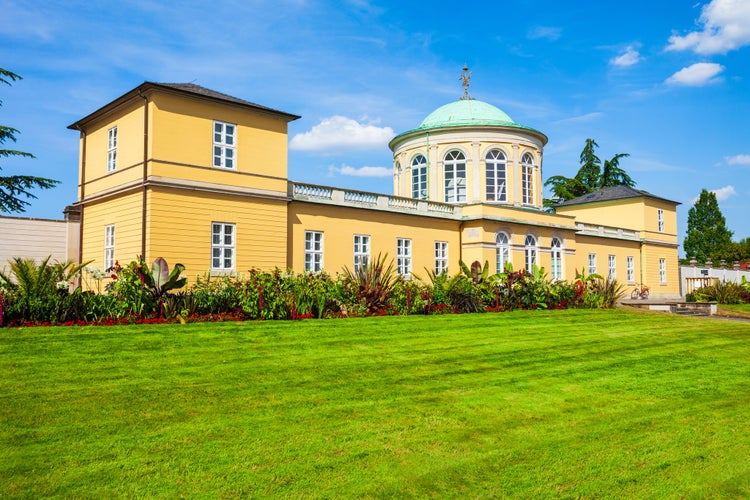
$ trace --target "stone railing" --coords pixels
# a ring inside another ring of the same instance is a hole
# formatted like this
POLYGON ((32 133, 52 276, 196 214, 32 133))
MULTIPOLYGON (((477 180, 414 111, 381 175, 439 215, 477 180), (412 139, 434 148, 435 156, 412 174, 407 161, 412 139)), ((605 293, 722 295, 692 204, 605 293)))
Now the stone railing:
POLYGON ((639 240, 639 232, 637 231, 614 227, 582 223, 576 223, 576 227, 579 233, 614 237, 626 239, 639 240))
POLYGON ((354 190, 294 182, 290 181, 288 191, 290 198, 294 200, 316 202, 341 206, 370 208, 400 213, 409 213, 436 217, 457 218, 461 216, 461 207, 451 204, 427 201, 354 190))

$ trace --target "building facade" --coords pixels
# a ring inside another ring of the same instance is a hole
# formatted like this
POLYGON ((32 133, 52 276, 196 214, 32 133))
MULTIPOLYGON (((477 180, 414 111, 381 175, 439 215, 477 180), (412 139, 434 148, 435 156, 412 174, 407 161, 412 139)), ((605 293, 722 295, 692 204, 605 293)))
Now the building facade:
POLYGON ((490 261, 492 271, 501 271, 509 263, 516 269, 543 266, 552 279, 573 279, 577 272, 597 273, 632 286, 647 284, 654 296, 679 297, 676 221, 676 203, 631 188, 600 191, 597 198, 570 200, 553 214, 542 210, 542 159, 547 136, 536 130, 513 122, 508 115, 492 105, 465 96, 430 113, 418 127, 394 137, 389 146, 393 152, 394 196, 290 181, 287 174, 287 124, 299 117, 190 84, 145 83, 68 127, 80 131, 79 198, 76 205, 81 211, 80 261, 93 261, 100 269, 141 256, 150 261, 162 255, 169 263, 183 262, 188 276, 206 273, 244 272, 252 268, 336 272, 362 264, 380 254, 388 254, 402 276, 425 276, 426 271, 458 273, 459 262, 490 261))

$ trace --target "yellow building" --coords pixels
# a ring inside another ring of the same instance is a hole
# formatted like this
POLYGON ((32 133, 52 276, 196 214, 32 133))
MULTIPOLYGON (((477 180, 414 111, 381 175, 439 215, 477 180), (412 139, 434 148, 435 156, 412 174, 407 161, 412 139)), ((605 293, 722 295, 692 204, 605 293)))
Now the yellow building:
POLYGON ((542 159, 547 137, 539 131, 517 124, 497 107, 465 96, 430 113, 419 127, 396 136, 390 143, 394 164, 394 196, 290 181, 287 175, 287 124, 299 117, 190 84, 159 84, 147 82, 68 127, 80 131, 79 198, 81 213, 80 259, 102 268, 143 255, 148 262, 161 255, 170 263, 183 262, 189 276, 205 273, 244 272, 253 267, 335 272, 357 266, 383 252, 392 257, 400 274, 424 276, 425 270, 459 272, 459 262, 490 261, 494 272, 511 263, 515 269, 543 266, 553 279, 573 279, 577 271, 596 272, 632 286, 646 284, 654 296, 677 297, 679 293, 675 203, 631 188, 615 188, 564 203, 554 215, 542 209, 542 159))

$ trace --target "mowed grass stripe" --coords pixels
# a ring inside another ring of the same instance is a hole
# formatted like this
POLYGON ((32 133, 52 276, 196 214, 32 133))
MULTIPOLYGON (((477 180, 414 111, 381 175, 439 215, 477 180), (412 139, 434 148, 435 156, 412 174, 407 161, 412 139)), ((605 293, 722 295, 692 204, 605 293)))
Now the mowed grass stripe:
POLYGON ((4 452, 0 458, 0 496, 470 496, 623 496, 658 497, 750 495, 750 454, 747 410, 750 396, 750 324, 618 311, 519 311, 515 313, 427 317, 390 317, 330 321, 270 322, 0 330, 0 435, 4 452))

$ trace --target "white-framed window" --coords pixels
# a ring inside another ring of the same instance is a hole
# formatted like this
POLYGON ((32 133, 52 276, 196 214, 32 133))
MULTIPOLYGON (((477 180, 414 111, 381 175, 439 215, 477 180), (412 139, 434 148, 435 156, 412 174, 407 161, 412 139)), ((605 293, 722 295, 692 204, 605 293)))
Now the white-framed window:
POLYGON ((448 272, 448 242, 440 241, 435 241, 435 252, 434 256, 435 266, 435 274, 438 275, 444 272, 448 272))
POLYGON ((530 273, 533 271, 533 267, 537 262, 537 245, 536 238, 532 235, 527 235, 525 239, 525 265, 526 271, 530 273))
POLYGON ((588 273, 589 275, 596 274, 597 270, 597 257, 595 253, 589 253, 588 256, 588 273))
POLYGON ((616 256, 614 255, 608 255, 608 280, 614 280, 616 277, 616 256))
POLYGON ((562 244, 561 240, 557 237, 553 237, 551 241, 551 276, 552 280, 561 280, 563 275, 562 266, 562 244))
POLYGON ((427 161, 424 155, 419 154, 412 159, 411 166, 412 198, 416 199, 425 200, 428 198, 427 191, 427 161))
POLYGON ((523 155, 521 164, 522 172, 522 203, 526 205, 532 205, 534 202, 534 197, 533 190, 534 192, 533 179, 534 172, 533 157, 529 152, 523 155))
POLYGON ((362 266, 366 266, 370 259, 370 235, 363 235, 355 234, 353 244, 353 264, 355 270, 362 266))
POLYGON ((236 241, 235 234, 235 223, 212 222, 212 260, 211 269, 215 271, 227 271, 234 270, 235 266, 235 245, 236 241))
POLYGON ((229 169, 236 169, 236 125, 215 120, 214 122, 213 135, 213 166, 229 169))
POLYGON ((444 163, 444 188, 445 202, 450 203, 461 203, 466 201, 466 163, 464 154, 460 151, 451 151, 445 156, 444 163))
POLYGON ((658 231, 660 232, 664 232, 664 210, 658 208, 657 213, 658 231))
POLYGON ((486 200, 489 202, 507 202, 506 177, 506 158, 503 152, 499 150, 490 150, 485 157, 486 181, 486 200))
POLYGON ((319 272, 323 270, 323 265, 324 233, 319 231, 305 231, 305 251, 304 270, 306 271, 319 272))
POLYGON ((499 273, 504 272, 506 264, 510 263, 510 243, 509 236, 503 232, 498 232, 496 235, 496 272, 499 273))
POLYGON ((660 258, 659 261, 659 265, 660 283, 662 284, 666 284, 667 282, 666 267, 666 261, 664 258, 660 258))
POLYGON ((107 168, 107 172, 111 172, 116 170, 117 158, 117 135, 118 127, 113 125, 108 131, 107 168))
POLYGON ((627 280, 630 284, 635 282, 634 256, 627 256, 626 260, 627 270, 627 280))
POLYGON ((104 272, 114 267, 115 259, 114 255, 115 253, 115 224, 105 225, 104 252, 104 272))
POLYGON ((397 271, 401 276, 410 277, 412 269, 412 240, 405 238, 397 238, 397 271))

